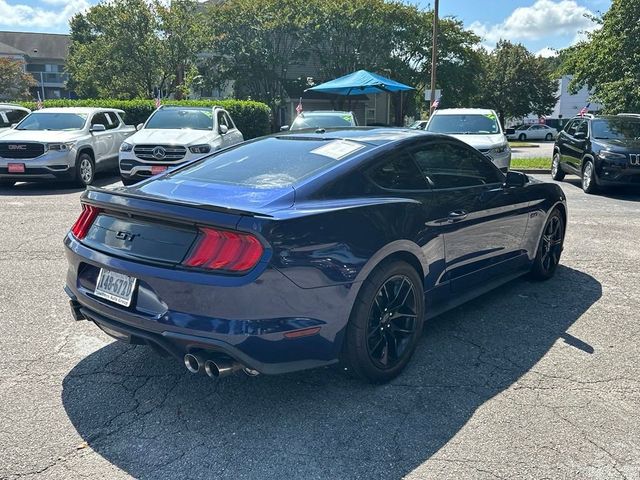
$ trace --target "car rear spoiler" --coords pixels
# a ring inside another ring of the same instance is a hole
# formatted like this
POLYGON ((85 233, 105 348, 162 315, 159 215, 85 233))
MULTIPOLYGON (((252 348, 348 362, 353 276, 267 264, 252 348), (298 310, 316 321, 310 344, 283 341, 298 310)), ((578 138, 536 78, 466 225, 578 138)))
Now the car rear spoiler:
POLYGON ((119 209, 127 210, 127 206, 121 203, 110 201, 110 197, 124 197, 149 202, 195 208, 214 212, 253 217, 273 218, 273 216, 265 213, 238 209, 223 206, 206 204, 169 199, 146 194, 145 195, 133 193, 122 189, 112 190, 96 187, 88 186, 81 198, 89 201, 89 203, 106 206, 110 205, 115 206, 119 209))

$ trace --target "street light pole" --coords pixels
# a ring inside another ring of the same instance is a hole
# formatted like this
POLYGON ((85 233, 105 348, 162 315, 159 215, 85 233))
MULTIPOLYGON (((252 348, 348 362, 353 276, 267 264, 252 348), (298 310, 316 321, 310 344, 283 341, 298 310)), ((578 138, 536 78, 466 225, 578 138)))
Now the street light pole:
POLYGON ((436 73, 437 55, 437 51, 438 23, 439 0, 434 0, 433 24, 432 33, 432 50, 431 73, 430 111, 430 116, 433 112, 433 105, 436 99, 436 73))

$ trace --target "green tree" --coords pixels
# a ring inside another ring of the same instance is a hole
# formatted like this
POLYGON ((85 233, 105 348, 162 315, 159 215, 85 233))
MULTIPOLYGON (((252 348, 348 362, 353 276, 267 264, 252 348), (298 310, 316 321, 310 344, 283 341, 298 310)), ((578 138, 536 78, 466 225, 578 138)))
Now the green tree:
POLYGON ((27 99, 31 97, 29 88, 36 85, 35 79, 24 70, 24 62, 20 60, 13 60, 9 58, 0 57, 0 98, 12 100, 27 99))
POLYGON ((483 52, 483 66, 481 91, 477 101, 478 106, 495 109, 503 126, 506 118, 518 118, 533 113, 537 115, 546 115, 551 112, 557 100, 555 96, 557 84, 544 60, 531 54, 523 45, 501 40, 497 45, 496 49, 491 53, 483 52))
POLYGON ((574 92, 585 86, 593 89, 593 98, 603 104, 608 113, 617 113, 623 111, 640 112, 640 0, 613 0, 610 9, 600 18, 593 19, 601 24, 601 28, 588 34, 587 40, 569 49, 566 53, 566 59, 562 67, 564 73, 574 75, 570 87, 574 92))

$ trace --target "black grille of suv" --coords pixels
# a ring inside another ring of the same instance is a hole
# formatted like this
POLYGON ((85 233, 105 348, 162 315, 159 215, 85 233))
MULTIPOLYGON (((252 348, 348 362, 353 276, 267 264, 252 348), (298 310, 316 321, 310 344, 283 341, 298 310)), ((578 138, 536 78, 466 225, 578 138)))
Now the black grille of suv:
POLYGON ((181 160, 186 156, 186 148, 183 146, 159 145, 138 145, 134 147, 134 152, 137 157, 142 160, 157 162, 173 162, 181 160))
POLYGON ((35 158, 42 155, 45 150, 43 144, 39 143, 13 142, 0 142, 0 157, 14 159, 26 159, 35 158))

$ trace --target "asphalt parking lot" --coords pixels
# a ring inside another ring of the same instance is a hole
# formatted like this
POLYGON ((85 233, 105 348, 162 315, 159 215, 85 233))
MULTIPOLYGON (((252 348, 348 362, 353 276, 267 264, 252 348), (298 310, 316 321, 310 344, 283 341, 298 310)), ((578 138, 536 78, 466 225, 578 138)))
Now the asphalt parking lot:
MULTIPOLYGON (((360 384, 329 368, 274 377, 232 377, 216 383, 204 376, 193 376, 175 360, 160 358, 145 346, 131 347, 116 343, 88 322, 73 323, 62 288, 66 267, 61 240, 79 213, 79 190, 25 184, 0 192, 0 479, 39 478, 56 479, 86 478, 372 479, 549 478, 640 479, 640 268, 640 191, 609 192, 600 196, 587 196, 580 190, 577 178, 563 183, 571 213, 562 264, 555 278, 543 284, 521 279, 429 322, 424 337, 407 372, 386 386, 360 384)), ((102 186, 117 180, 101 178, 102 186)))
POLYGON ((534 145, 533 147, 512 147, 512 158, 525 158, 542 157, 549 158, 549 162, 551 162, 553 151, 554 142, 528 141, 527 144, 534 145))

